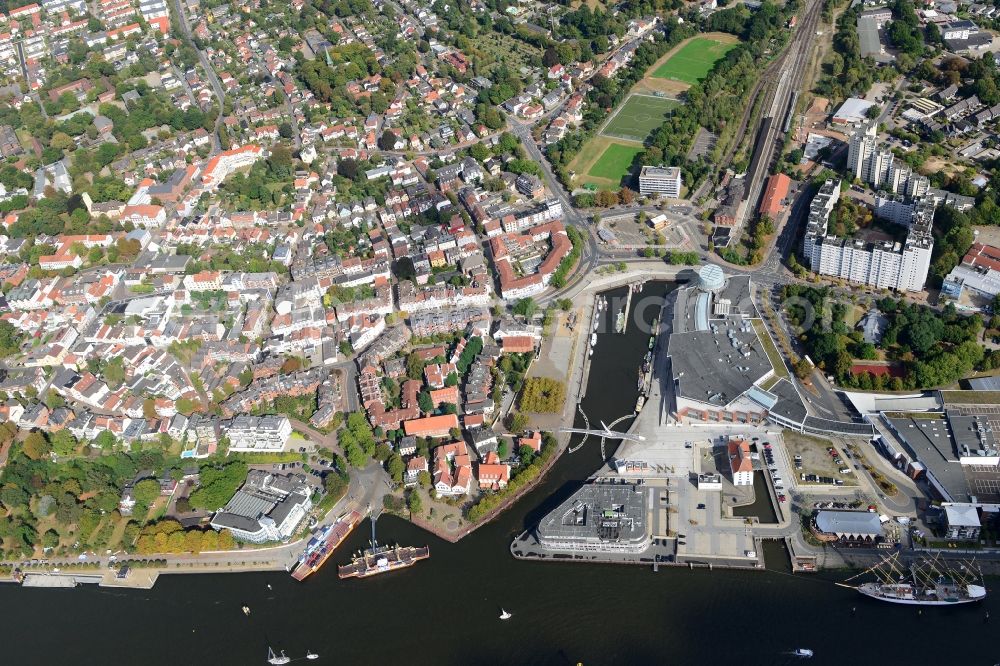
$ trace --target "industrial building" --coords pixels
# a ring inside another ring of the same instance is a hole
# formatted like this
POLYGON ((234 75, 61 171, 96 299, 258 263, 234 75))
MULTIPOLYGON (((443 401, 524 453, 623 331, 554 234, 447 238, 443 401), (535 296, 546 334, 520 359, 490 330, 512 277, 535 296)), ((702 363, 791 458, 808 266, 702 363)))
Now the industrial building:
MULTIPOLYGON (((987 392, 942 391, 944 409, 940 411, 913 413, 887 412, 880 415, 905 450, 896 450, 889 441, 881 441, 882 451, 899 467, 904 468, 914 478, 926 480, 935 495, 946 502, 967 503, 996 506, 1000 504, 1000 409, 996 404, 962 404, 968 394, 991 395, 987 392)), ((1000 401, 1000 393, 995 393, 996 399, 1000 401)))

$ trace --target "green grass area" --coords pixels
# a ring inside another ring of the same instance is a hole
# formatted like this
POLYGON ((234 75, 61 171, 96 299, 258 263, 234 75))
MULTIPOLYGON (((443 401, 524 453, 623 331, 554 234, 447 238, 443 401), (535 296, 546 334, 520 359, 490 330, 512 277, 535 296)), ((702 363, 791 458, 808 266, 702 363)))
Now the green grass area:
POLYGON ((964 404, 1000 404, 1000 391, 968 390, 946 390, 941 392, 941 396, 945 403, 964 404))
POLYGON ((769 378, 760 384, 760 387, 765 390, 770 390, 781 378, 776 375, 769 378))
POLYGON ((601 132, 606 136, 621 138, 637 141, 645 141, 652 132, 661 126, 672 109, 681 103, 677 100, 660 97, 632 94, 618 110, 601 132))
POLYGON ((692 84, 698 83, 704 79, 711 70, 716 62, 724 57, 736 44, 721 42, 704 37, 696 37, 681 48, 653 73, 653 77, 675 80, 692 84))
POLYGON ((636 155, 644 151, 643 146, 635 146, 611 143, 604 151, 588 171, 588 176, 618 181, 627 174, 636 155))
POLYGON ((753 319, 753 326, 761 341, 765 351, 778 377, 789 378, 789 373, 783 360, 768 332, 762 320, 758 319, 753 319))

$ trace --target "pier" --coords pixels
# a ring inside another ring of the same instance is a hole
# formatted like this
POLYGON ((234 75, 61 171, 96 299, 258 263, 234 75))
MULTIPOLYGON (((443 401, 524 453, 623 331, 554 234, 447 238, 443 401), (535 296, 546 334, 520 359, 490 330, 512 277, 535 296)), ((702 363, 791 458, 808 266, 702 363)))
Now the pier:
POLYGON ((22 584, 25 587, 48 588, 74 588, 81 584, 100 584, 103 579, 102 574, 64 574, 54 573, 50 574, 30 573, 25 575, 22 584))
POLYGON ((628 326, 628 318, 630 311, 631 301, 635 286, 636 285, 630 284, 627 289, 626 302, 623 311, 623 327, 621 331, 615 331, 619 333, 624 333, 628 326))

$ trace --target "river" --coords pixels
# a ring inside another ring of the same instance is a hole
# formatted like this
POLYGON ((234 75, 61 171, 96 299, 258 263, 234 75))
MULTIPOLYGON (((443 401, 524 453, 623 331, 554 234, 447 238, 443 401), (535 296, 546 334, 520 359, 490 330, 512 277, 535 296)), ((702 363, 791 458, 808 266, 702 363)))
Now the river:
MULTIPOLYGON (((109 590, 86 585, 72 590, 27 589, 1 584, 0 664, 264 665, 268 645, 301 659, 309 649, 322 655, 316 664, 792 664, 800 661, 789 653, 796 647, 811 647, 817 656, 809 663, 989 665, 1000 659, 991 622, 1000 622, 999 593, 981 605, 926 611, 876 602, 833 584, 842 574, 791 576, 780 548, 764 547, 775 571, 753 572, 638 567, 517 561, 508 554, 511 539, 574 489, 601 464, 598 443, 593 440, 576 453, 563 455, 542 483, 498 519, 455 545, 443 542, 399 518, 383 517, 378 524, 380 540, 430 546, 432 557, 408 570, 365 580, 338 580, 335 564, 365 545, 370 527, 364 522, 323 570, 299 584, 283 573, 224 575, 167 575, 149 591, 109 590), (496 619, 502 606, 514 614, 506 623, 496 619), (244 603, 253 610, 248 618, 240 611, 244 603), (985 620, 986 610, 992 610, 997 620, 985 620)), ((610 421, 632 410, 636 396, 636 372, 649 335, 632 322, 626 335, 600 334, 584 408, 590 418, 610 421)), ((663 295, 670 285, 649 283, 640 296, 663 295)))

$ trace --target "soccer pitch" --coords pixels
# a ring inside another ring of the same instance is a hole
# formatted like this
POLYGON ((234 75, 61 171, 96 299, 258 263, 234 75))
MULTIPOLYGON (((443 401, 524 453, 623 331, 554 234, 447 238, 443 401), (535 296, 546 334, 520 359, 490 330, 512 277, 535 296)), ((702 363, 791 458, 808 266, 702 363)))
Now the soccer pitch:
POLYGON ((628 172, 635 156, 643 152, 645 147, 612 143, 604 150, 588 171, 587 175, 595 178, 606 179, 617 184, 628 172))
POLYGON ((641 142, 645 141, 654 130, 660 127, 673 108, 679 104, 677 100, 660 97, 633 94, 626 101, 615 113, 600 133, 606 136, 641 142))
POLYGON ((716 62, 722 58, 738 44, 727 43, 704 37, 695 37, 678 50, 653 72, 653 77, 675 80, 691 84, 696 84, 705 78, 716 62))

